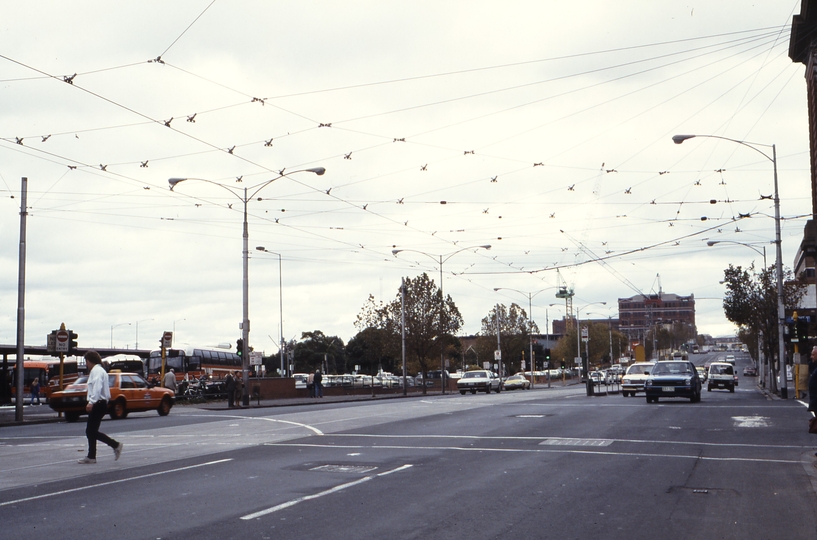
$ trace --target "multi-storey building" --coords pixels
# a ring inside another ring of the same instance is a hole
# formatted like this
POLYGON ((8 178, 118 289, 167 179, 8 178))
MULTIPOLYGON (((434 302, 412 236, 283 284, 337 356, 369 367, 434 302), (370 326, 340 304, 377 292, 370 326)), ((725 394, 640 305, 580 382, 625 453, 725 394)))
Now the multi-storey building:
POLYGON ((695 302, 694 295, 682 296, 670 293, 660 293, 648 295, 638 295, 628 298, 619 298, 619 330, 627 336, 631 343, 635 341, 642 342, 651 328, 676 324, 687 325, 692 336, 696 335, 695 310, 695 302))

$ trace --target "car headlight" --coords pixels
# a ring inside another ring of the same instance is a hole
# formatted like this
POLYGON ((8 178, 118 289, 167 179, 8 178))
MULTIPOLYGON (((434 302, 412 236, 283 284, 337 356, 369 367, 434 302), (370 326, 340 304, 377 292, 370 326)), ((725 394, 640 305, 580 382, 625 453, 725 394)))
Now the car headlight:
POLYGON ((645 386, 652 386, 652 380, 648 380, 645 382, 645 386))
POLYGON ((684 384, 688 386, 691 385, 692 381, 692 379, 691 378, 687 378, 684 380, 684 384))
POLYGON ((622 381, 623 383, 628 384, 632 382, 632 380, 628 378, 624 378, 622 381))

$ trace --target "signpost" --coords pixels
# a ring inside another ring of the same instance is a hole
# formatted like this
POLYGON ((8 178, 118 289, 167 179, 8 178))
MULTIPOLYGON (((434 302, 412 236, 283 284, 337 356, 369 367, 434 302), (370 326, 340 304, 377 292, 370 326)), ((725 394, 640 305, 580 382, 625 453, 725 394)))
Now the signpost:
POLYGON ((67 353, 69 350, 69 332, 63 328, 56 332, 56 344, 55 351, 59 353, 67 353))

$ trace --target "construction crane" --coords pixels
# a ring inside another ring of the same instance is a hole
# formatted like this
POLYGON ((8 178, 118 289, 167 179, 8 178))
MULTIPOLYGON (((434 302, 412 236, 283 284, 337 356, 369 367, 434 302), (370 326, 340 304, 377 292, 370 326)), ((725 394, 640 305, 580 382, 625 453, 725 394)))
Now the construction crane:
POLYGON ((573 328, 573 306, 572 299, 574 295, 573 287, 569 287, 557 269, 557 281, 559 289, 555 296, 558 298, 565 300, 565 327, 567 331, 573 328))

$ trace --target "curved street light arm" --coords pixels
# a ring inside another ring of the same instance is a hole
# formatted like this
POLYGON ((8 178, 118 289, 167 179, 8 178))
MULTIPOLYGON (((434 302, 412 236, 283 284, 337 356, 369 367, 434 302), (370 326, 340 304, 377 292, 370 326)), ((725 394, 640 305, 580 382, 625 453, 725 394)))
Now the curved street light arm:
POLYGON ((699 137, 712 138, 730 141, 750 148, 764 156, 767 160, 774 162, 774 159, 756 147, 759 146, 774 148, 774 145, 743 141, 715 135, 679 135, 681 134, 672 136, 673 143, 677 144, 681 144, 686 140, 693 138, 699 137))

